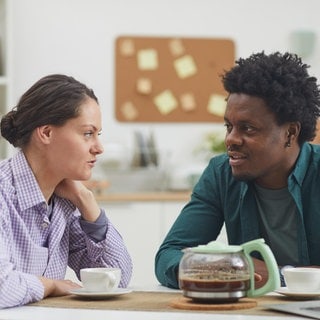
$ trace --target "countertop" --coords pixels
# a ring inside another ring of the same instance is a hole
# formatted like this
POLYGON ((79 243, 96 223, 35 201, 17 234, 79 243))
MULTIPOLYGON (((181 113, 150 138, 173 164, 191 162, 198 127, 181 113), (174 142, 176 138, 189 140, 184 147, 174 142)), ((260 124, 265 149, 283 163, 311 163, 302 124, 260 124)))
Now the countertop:
POLYGON ((141 202, 148 201, 181 201, 186 202, 190 199, 191 191, 168 191, 136 192, 106 192, 108 191, 103 192, 95 193, 95 197, 98 202, 124 202, 143 201, 141 202))
POLYGON ((192 190, 156 190, 150 189, 150 192, 146 187, 146 190, 137 188, 128 188, 124 186, 123 190, 112 189, 108 181, 104 180, 90 180, 88 181, 82 182, 90 189, 94 192, 95 197, 98 202, 119 202, 150 201, 180 201, 187 202, 190 198, 192 190))

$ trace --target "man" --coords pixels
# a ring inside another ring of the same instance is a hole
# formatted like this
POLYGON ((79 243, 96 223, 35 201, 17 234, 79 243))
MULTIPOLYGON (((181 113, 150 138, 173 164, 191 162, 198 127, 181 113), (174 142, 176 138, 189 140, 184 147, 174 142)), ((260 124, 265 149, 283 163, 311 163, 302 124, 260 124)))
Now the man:
MULTIPOLYGON (((181 249, 207 243, 217 238, 224 223, 225 225, 229 244, 237 245, 258 238, 264 238, 274 254, 280 268, 286 265, 301 266, 320 265, 320 146, 307 143, 315 137, 317 121, 320 114, 320 94, 316 78, 309 76, 306 65, 296 55, 275 53, 267 55, 263 52, 251 55, 248 59, 239 59, 231 70, 225 73, 222 79, 225 90, 229 93, 224 119, 226 128, 225 142, 228 153, 212 158, 193 191, 190 202, 185 206, 158 250, 155 261, 156 275, 161 284, 174 288, 178 288, 178 267, 182 254, 181 249)), ((255 257, 255 272, 259 274, 262 283, 267 277, 264 262, 255 257)))

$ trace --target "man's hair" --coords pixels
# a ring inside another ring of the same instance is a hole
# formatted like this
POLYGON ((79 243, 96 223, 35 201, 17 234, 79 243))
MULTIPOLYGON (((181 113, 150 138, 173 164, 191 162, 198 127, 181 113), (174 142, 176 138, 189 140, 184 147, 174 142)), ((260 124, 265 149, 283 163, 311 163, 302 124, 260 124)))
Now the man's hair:
POLYGON ((236 61, 236 65, 222 76, 222 81, 225 89, 229 94, 234 93, 242 93, 261 98, 265 101, 267 105, 274 113, 279 125, 289 122, 300 122, 301 126, 301 130, 298 141, 301 145, 303 142, 313 140, 316 134, 316 130, 317 120, 320 115, 320 93, 316 78, 309 75, 307 70, 309 66, 303 63, 298 56, 287 52, 283 54, 277 52, 267 55, 263 52, 252 55, 246 59, 241 58, 236 61))

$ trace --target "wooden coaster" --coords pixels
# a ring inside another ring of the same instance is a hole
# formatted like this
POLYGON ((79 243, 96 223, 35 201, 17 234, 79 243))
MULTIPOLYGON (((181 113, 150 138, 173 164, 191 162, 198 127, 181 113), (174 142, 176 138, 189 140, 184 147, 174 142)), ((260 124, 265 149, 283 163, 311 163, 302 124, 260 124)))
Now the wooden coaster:
POLYGON ((196 310, 233 310, 246 309, 253 308, 257 306, 257 301, 253 299, 246 298, 240 299, 236 302, 228 303, 202 303, 196 302, 189 298, 183 297, 172 300, 170 303, 170 306, 177 309, 196 310))

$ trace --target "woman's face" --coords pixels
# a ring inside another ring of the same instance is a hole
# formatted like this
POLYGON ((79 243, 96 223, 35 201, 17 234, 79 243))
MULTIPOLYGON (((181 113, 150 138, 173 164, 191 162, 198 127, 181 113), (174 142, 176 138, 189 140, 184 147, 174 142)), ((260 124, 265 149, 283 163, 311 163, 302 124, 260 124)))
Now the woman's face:
POLYGON ((288 169, 289 157, 288 150, 285 146, 288 139, 288 125, 278 126, 274 115, 261 98, 251 96, 243 94, 231 94, 228 99, 225 115, 225 123, 227 130, 225 141, 228 149, 229 161, 234 177, 240 180, 252 180, 263 186, 272 188, 279 186, 280 181, 284 181, 288 174, 288 169))
POLYGON ((61 127, 52 126, 51 137, 50 144, 47 149, 48 156, 47 158, 50 163, 50 167, 59 179, 86 180, 91 177, 91 172, 97 160, 97 156, 103 152, 103 148, 99 137, 101 130, 101 113, 100 108, 95 100, 89 98, 84 101, 80 107, 80 112, 78 117, 69 120, 61 127))

